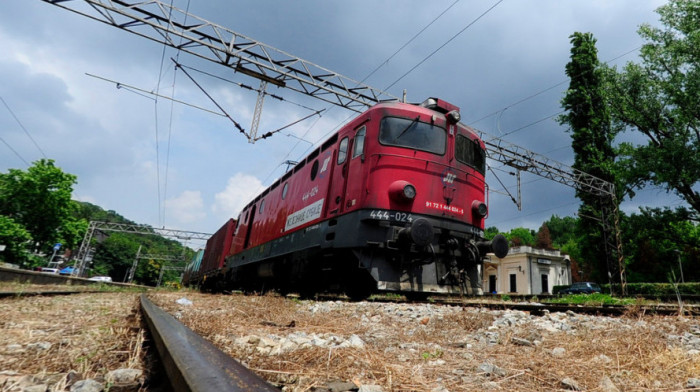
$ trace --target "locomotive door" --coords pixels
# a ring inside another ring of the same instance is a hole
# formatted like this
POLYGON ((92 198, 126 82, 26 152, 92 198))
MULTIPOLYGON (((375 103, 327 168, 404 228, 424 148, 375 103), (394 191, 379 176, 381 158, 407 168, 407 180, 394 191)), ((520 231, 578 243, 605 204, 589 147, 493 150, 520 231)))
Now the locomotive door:
POLYGON ((359 204, 361 200, 363 190, 365 185, 363 175, 364 148, 366 132, 366 126, 362 125, 356 132, 352 144, 352 154, 348 157, 347 168, 346 170, 344 204, 341 210, 346 210, 353 209, 355 205, 359 204))

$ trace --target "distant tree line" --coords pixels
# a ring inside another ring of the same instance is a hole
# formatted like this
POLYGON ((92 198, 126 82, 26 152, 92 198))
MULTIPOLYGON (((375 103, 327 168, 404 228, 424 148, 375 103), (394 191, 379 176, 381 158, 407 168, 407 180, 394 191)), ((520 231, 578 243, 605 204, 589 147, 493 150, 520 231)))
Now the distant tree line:
MULTIPOLYGON (((77 176, 62 171, 53 160, 43 159, 33 163, 27 170, 11 169, 6 173, 0 173, 0 244, 5 246, 4 251, 0 252, 0 261, 15 264, 28 269, 49 264, 55 244, 61 244, 60 256, 66 251, 74 257, 84 237, 90 221, 97 221, 136 224, 113 211, 107 211, 90 203, 72 200, 73 187, 77 181, 77 176)), ((194 251, 173 240, 166 239, 158 235, 144 235, 120 233, 103 233, 93 237, 93 258, 87 269, 89 275, 111 276, 114 281, 123 281, 136 256, 140 245, 142 255, 162 255, 181 258, 176 262, 167 262, 173 266, 183 266, 194 256, 194 251)), ((150 285, 156 284, 164 261, 141 259, 135 274, 135 282, 150 285)), ((163 282, 176 280, 179 275, 178 271, 165 271, 163 282)), ((63 266, 73 265, 72 260, 68 260, 63 266)))

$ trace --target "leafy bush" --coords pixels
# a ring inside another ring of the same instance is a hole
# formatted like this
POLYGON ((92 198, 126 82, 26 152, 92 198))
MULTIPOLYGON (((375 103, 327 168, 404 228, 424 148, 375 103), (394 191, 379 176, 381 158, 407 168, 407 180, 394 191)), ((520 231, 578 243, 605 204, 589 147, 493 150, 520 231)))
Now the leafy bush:
MULTIPOLYGON (((628 283, 626 286, 628 296, 663 297, 668 296, 672 296, 676 294, 676 286, 680 295, 700 295, 700 283, 696 282, 689 283, 680 283, 676 284, 666 283, 628 283)), ((615 292, 619 292, 619 285, 615 284, 613 288, 615 292)), ((609 286, 606 284, 603 289, 603 291, 607 291, 609 286)))

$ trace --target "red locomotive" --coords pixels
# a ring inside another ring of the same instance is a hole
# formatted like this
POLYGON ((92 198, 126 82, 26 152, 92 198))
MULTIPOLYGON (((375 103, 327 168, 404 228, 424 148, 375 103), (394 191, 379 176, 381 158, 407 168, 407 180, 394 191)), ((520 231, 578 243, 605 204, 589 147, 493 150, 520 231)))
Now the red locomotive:
MULTIPOLYGON (((494 251, 499 258, 508 252, 507 240, 499 235, 492 241, 483 240, 484 220, 487 216, 484 144, 473 130, 460 123, 459 108, 439 99, 431 98, 419 105, 396 102, 377 104, 348 123, 247 205, 236 221, 230 220, 225 227, 233 241, 223 263, 220 258, 217 264, 207 264, 209 270, 190 282, 215 284, 220 288, 237 288, 253 291, 272 289, 310 294, 327 290, 342 291, 355 298, 362 298, 377 290, 402 292, 418 296, 433 293, 481 294, 480 265, 486 253, 494 251)), ((226 251, 227 246, 209 250, 209 242, 205 253, 226 251)))

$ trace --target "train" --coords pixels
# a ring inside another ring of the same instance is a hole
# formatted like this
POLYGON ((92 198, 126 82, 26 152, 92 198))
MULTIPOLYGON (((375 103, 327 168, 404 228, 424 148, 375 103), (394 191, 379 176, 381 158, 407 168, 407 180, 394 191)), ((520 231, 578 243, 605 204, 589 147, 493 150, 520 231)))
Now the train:
POLYGON ((202 255, 188 266, 184 276, 185 284, 212 291, 239 290, 250 292, 276 291, 310 296, 324 292, 342 292, 352 298, 361 299, 378 292, 394 292, 416 297, 438 294, 482 295, 481 271, 484 259, 489 252, 500 258, 508 253, 508 241, 500 234, 490 240, 484 239, 484 222, 488 215, 488 188, 485 181, 486 153, 483 141, 473 129, 461 123, 459 107, 438 98, 430 98, 421 103, 381 102, 371 107, 347 123, 246 205, 235 219, 230 219, 209 239, 202 255))

